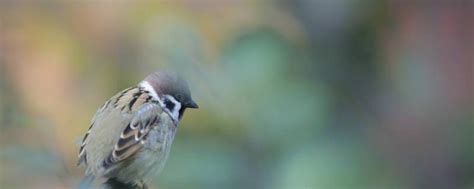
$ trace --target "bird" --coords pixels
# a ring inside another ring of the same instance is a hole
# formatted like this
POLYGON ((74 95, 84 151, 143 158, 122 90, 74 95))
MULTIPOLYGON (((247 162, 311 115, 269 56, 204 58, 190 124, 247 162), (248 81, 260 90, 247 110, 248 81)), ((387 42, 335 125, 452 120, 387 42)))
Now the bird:
POLYGON ((86 165, 85 177, 92 181, 107 180, 103 183, 115 183, 142 188, 148 188, 146 183, 163 169, 170 152, 171 146, 177 130, 178 124, 187 108, 197 109, 199 105, 192 99, 188 84, 185 79, 175 72, 171 71, 155 71, 147 76, 135 86, 127 88, 119 92, 104 103, 97 111, 93 117, 89 128, 84 135, 80 146, 77 165, 86 165))

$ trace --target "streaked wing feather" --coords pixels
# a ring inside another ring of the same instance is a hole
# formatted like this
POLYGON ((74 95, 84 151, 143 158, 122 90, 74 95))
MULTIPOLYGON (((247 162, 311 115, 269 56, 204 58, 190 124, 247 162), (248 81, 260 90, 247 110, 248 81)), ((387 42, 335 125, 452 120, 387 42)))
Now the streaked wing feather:
POLYGON ((85 147, 87 143, 88 137, 90 133, 92 128, 94 127, 96 118, 99 114, 103 113, 104 110, 108 108, 112 101, 115 101, 116 104, 118 100, 119 100, 126 94, 133 90, 139 91, 138 87, 131 87, 122 91, 115 96, 106 101, 96 112, 92 120, 92 122, 86 133, 83 138, 81 144, 79 151, 78 157, 79 157, 77 164, 78 165, 82 165, 80 164, 85 163, 87 166, 87 154, 85 150, 85 147))
POLYGON ((152 128, 160 121, 159 117, 161 113, 162 109, 158 104, 152 103, 146 103, 141 106, 138 110, 134 112, 134 116, 128 125, 123 131, 120 136, 120 137, 113 150, 108 157, 103 163, 103 167, 108 167, 116 163, 124 160, 134 155, 138 151, 140 150, 143 145, 147 135, 152 128))

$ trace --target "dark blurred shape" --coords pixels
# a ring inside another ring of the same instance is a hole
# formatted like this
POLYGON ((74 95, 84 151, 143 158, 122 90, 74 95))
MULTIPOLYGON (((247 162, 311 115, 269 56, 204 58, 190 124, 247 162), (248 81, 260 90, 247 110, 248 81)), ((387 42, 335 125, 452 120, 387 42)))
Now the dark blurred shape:
POLYGON ((121 182, 115 179, 109 179, 99 188, 102 189, 149 189, 145 187, 141 187, 137 185, 127 184, 121 182))

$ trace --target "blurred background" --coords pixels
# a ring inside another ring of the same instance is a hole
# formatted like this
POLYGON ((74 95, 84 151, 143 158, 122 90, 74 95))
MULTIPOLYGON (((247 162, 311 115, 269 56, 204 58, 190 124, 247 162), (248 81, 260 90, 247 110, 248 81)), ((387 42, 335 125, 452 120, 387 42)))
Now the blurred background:
POLYGON ((469 0, 435 1, 366 0, 362 1, 339 0, 219 1, 180 0, 171 2, 92 1, 86 2, 54 1, 0 1, 0 188, 73 188, 85 169, 76 165, 79 142, 97 108, 118 91, 136 84, 154 69, 176 69, 189 80, 193 95, 201 109, 187 111, 180 125, 169 160, 163 172, 150 183, 152 189, 242 189, 419 189, 472 189, 474 185, 474 112, 473 105, 474 21, 474 2, 469 0))

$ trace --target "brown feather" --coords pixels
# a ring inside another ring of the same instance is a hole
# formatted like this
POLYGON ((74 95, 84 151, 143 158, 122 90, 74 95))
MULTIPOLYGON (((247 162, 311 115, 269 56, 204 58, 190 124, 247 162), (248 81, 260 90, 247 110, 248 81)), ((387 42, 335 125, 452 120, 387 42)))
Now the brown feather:
MULTIPOLYGON (((141 108, 147 108, 144 113, 140 113, 143 115, 136 115, 122 132, 119 139, 109 157, 104 161, 103 165, 106 167, 126 159, 134 155, 143 145, 143 141, 145 140, 148 133, 153 127, 157 125, 159 120, 159 116, 162 110, 160 106, 156 104, 150 104, 151 107, 145 107, 141 106, 141 108), (159 112, 155 111, 159 108, 159 112)), ((145 100, 138 101, 138 99, 135 103, 141 102, 146 103, 148 102, 145 100)), ((144 96, 143 99, 147 99, 147 95, 139 95, 144 96)))

